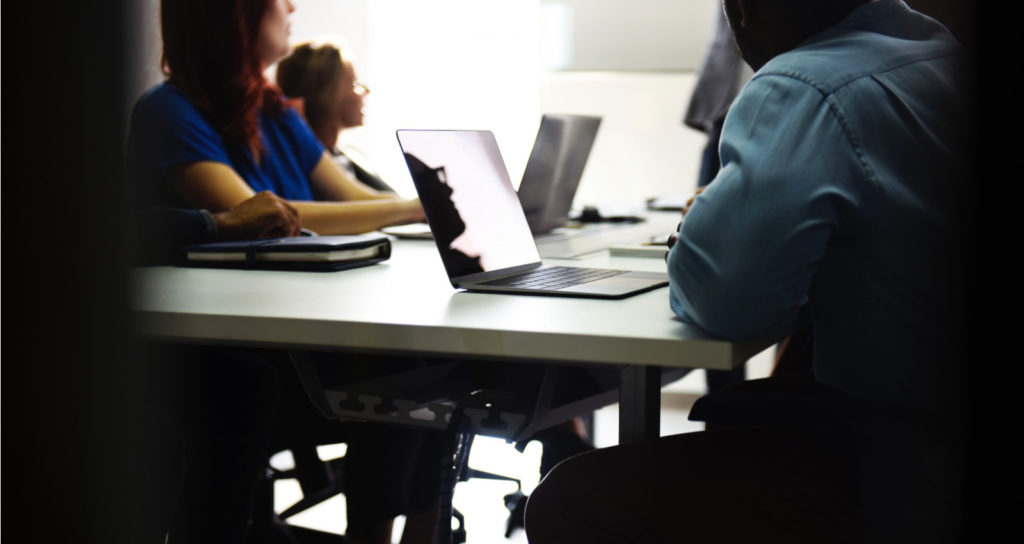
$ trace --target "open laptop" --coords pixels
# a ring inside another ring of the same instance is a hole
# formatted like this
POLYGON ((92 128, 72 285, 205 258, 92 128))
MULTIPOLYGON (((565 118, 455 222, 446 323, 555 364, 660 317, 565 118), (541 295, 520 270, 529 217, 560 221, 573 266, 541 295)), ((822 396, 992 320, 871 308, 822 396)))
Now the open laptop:
POLYGON ((544 114, 518 190, 518 196, 531 230, 534 236, 551 232, 554 228, 564 226, 568 218, 572 203, 601 122, 601 117, 580 115, 554 114, 544 114))
MULTIPOLYGON (((561 114, 544 114, 518 189, 518 195, 532 233, 536 236, 550 235, 553 229, 566 224, 575 194, 601 122, 601 117, 596 116, 561 114)), ((387 227, 381 230, 385 233, 405 238, 431 238, 431 231, 421 224, 387 227)))
POLYGON ((548 267, 543 265, 522 207, 511 182, 493 134, 488 131, 434 130, 398 130, 397 137, 446 270, 453 286, 475 291, 523 293, 606 298, 621 298, 667 285, 667 274, 659 273, 565 267, 548 267))

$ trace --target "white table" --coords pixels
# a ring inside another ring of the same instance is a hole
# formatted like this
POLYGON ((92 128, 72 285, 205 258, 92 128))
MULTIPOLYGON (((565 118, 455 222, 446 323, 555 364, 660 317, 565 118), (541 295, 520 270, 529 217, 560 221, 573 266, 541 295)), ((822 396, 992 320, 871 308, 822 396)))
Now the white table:
MULTIPOLYGON (((385 263, 339 272, 284 272, 170 267, 136 269, 135 330, 144 337, 160 340, 305 350, 409 354, 529 362, 628 365, 622 375, 620 441, 657 436, 660 367, 732 369, 765 347, 766 343, 734 343, 714 339, 702 330, 677 320, 669 308, 667 287, 619 300, 471 293, 452 289, 432 241, 395 240, 391 259, 385 263)), ((544 262, 555 264, 662 271, 666 270, 662 259, 610 257, 606 250, 583 259, 544 262)))

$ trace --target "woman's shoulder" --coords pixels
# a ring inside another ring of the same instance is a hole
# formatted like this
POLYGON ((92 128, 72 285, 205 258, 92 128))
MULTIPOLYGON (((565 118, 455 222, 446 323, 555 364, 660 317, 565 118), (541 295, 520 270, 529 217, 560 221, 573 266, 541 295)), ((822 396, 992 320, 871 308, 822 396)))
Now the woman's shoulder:
POLYGON ((137 100, 132 113, 132 122, 133 131, 165 139, 169 137, 181 137, 200 138, 220 143, 220 133, 189 97, 177 86, 169 82, 164 82, 148 90, 137 100))
POLYGON ((190 98, 175 85, 168 80, 147 90, 136 102, 133 115, 137 117, 155 117, 175 119, 184 116, 201 116, 198 109, 190 98))
POLYGON ((308 123, 298 110, 292 106, 286 104, 278 115, 270 115, 264 119, 273 121, 265 124, 260 128, 264 130, 276 130, 285 132, 290 140, 307 150, 318 159, 325 149, 316 137, 308 123))

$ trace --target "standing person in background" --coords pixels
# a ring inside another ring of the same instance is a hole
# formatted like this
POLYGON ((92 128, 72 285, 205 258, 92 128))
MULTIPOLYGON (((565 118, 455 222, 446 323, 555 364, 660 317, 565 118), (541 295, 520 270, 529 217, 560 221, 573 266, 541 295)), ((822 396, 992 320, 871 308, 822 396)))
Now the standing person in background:
POLYGON ((305 117, 317 138, 329 153, 338 167, 351 178, 379 191, 394 192, 382 179, 359 163, 364 161, 354 160, 348 155, 357 155, 354 151, 343 152, 340 143, 340 133, 346 129, 362 126, 364 117, 363 109, 365 96, 369 93, 369 88, 358 80, 353 62, 344 56, 339 48, 329 44, 317 46, 306 42, 296 47, 289 56, 279 62, 276 74, 276 83, 288 97, 302 99, 305 117))
POLYGON ((743 69, 743 64, 723 11, 719 10, 712 39, 698 74, 694 89, 683 120, 684 125, 703 132, 707 135, 707 142, 702 157, 697 186, 704 187, 713 180, 719 169, 720 163, 718 148, 721 130, 729 107, 739 91, 743 69))

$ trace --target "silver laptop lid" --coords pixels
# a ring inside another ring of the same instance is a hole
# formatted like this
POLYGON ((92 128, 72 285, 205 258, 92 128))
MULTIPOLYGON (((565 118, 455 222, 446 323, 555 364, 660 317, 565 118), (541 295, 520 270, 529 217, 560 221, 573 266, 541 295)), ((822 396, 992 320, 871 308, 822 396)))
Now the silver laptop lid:
POLYGON ((518 195, 533 234, 543 234, 566 223, 573 200, 602 118, 595 116, 560 114, 545 114, 542 118, 535 141, 518 190, 518 195))
POLYGON ((453 285, 458 285, 456 278, 468 276, 474 279, 538 267, 541 260, 515 190, 512 186, 494 136, 490 131, 438 130, 398 130, 397 136, 448 275, 453 285))

